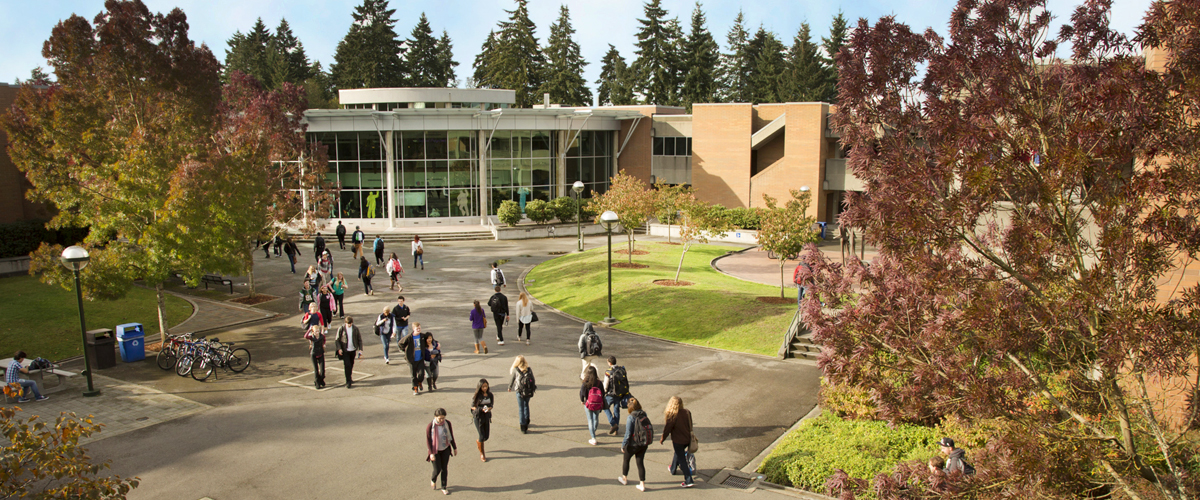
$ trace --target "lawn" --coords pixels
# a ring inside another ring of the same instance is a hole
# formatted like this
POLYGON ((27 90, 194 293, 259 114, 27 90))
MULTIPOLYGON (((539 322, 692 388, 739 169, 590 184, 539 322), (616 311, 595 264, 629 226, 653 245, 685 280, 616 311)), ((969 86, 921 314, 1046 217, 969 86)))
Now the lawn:
MULTIPOLYGON (((673 287, 654 285, 653 280, 673 279, 682 247, 643 241, 636 249, 649 251, 649 255, 635 255, 633 261, 650 267, 639 269, 613 268, 613 316, 621 321, 617 328, 655 337, 692 344, 758 354, 775 355, 796 309, 794 304, 775 305, 758 302, 755 296, 779 297, 779 288, 740 280, 717 272, 709 264, 710 260, 732 250, 729 246, 695 245, 688 251, 680 280, 694 282, 693 286, 673 287)), ((607 256, 603 247, 586 252, 559 257, 537 265, 527 276, 526 288, 538 299, 571 315, 595 322, 607 316, 607 256)), ((627 261, 628 257, 614 254, 614 263, 627 261)))
MULTIPOLYGON (((41 283, 33 276, 19 276, 0 279, 0 318, 4 319, 0 327, 0 356, 7 357, 19 349, 27 352, 30 357, 44 357, 51 360, 58 360, 82 354, 82 344, 75 291, 41 283)), ((84 301, 87 329, 112 328, 119 324, 142 323, 148 336, 158 331, 155 291, 134 286, 124 298, 114 301, 84 301)), ((187 301, 168 294, 165 301, 168 324, 175 325, 187 319, 192 314, 192 306, 187 301)))

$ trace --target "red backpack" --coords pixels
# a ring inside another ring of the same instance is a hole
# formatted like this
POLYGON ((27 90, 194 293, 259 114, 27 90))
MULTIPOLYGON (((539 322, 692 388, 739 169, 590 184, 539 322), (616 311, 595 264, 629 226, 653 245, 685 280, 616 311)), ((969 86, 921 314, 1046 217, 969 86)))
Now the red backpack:
POLYGON ((585 408, 590 411, 598 411, 602 409, 604 398, 601 390, 597 386, 592 386, 588 392, 587 400, 585 404, 585 408))

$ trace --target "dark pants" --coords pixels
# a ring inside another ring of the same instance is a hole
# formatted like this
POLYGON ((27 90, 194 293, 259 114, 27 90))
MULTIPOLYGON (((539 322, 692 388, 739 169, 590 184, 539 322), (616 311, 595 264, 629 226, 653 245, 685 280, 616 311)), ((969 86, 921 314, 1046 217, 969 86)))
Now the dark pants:
POLYGON ((431 482, 436 483, 440 474, 441 478, 441 488, 445 490, 447 486, 448 468, 448 464, 451 454, 451 448, 447 447, 446 449, 438 451, 435 455, 435 459, 433 462, 433 474, 431 478, 431 482))
POLYGON ((505 315, 493 312, 493 317, 497 332, 497 340, 503 343, 503 322, 505 318, 505 315))
POLYGON ((276 241, 273 245, 274 253, 277 257, 281 255, 281 253, 282 241, 276 241))
POLYGON ((345 378, 347 386, 351 386, 353 382, 352 377, 352 373, 355 361, 357 351, 343 351, 343 361, 345 373, 345 378))
POLYGON ((330 309, 322 299, 322 304, 319 308, 320 313, 322 317, 323 326, 328 327, 331 321, 332 317, 332 313, 330 309))
POLYGON ((315 247, 314 250, 314 254, 315 261, 320 262, 320 259, 323 253, 324 253, 325 247, 315 247))
POLYGON ((526 339, 531 341, 531 323, 523 323, 518 320, 518 340, 521 340, 522 330, 524 330, 526 339))
POLYGON ((424 379, 424 362, 420 361, 410 361, 409 363, 410 367, 412 387, 415 388, 422 384, 424 379))
POLYGON ((436 381, 439 373, 438 368, 439 362, 435 360, 424 361, 424 368, 426 375, 426 379, 429 381, 431 390, 436 385, 436 381))
POLYGON ((421 269, 423 269, 423 254, 419 254, 413 253, 413 268, 416 269, 419 263, 421 269))
POLYGON ((339 247, 342 250, 346 249, 345 248, 345 235, 339 235, 338 237, 339 247))
POLYGON ((674 450, 674 463, 678 465, 684 472, 685 477, 684 482, 688 484, 693 484, 694 481, 692 475, 693 471, 690 470, 687 460, 687 449, 689 444, 684 444, 672 443, 674 450))
POLYGON ((636 446, 630 445, 625 448, 623 456, 622 475, 627 477, 629 472, 631 457, 636 457, 636 464, 639 475, 639 481, 645 481, 645 474, 644 457, 647 450, 647 446, 636 446))
POLYGON ((337 308, 339 316, 340 317, 344 318, 344 307, 343 305, 344 295, 334 294, 334 298, 337 308))
POLYGON ((384 248, 380 247, 376 248, 374 252, 376 260, 376 264, 380 264, 384 262, 384 248))
POLYGON ((262 246, 265 256, 265 258, 270 258, 270 250, 271 244, 272 243, 268 242, 262 246))
POLYGON ((478 435, 478 441, 485 442, 490 438, 490 413, 481 413, 473 419, 478 435))
POLYGON ((324 354, 311 356, 314 368, 314 375, 315 379, 314 382, 317 388, 319 388, 325 384, 325 363, 324 354))
POLYGON ((362 278, 365 290, 365 293, 370 294, 372 290, 371 279, 370 277, 364 276, 362 278))
POLYGON ((287 254, 291 267, 291 273, 295 275, 295 272, 296 256, 293 254, 287 254))

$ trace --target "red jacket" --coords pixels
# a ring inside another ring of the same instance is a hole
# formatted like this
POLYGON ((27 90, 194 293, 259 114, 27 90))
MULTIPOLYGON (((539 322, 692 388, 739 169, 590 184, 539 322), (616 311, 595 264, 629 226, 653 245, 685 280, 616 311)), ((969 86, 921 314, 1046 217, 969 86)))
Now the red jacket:
POLYGON ((793 278, 793 283, 797 285, 804 285, 805 281, 800 276, 801 268, 808 267, 805 263, 801 263, 797 265, 794 271, 793 278))

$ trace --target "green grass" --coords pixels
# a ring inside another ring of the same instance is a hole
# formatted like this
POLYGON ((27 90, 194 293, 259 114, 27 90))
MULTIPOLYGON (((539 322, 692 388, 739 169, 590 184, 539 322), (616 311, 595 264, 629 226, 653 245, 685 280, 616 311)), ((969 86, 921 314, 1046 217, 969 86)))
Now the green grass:
MULTIPOLYGON (((82 343, 75 291, 41 283, 33 276, 20 276, 0 279, 0 319, 0 356, 10 356, 19 349, 27 352, 30 357, 42 357, 52 360, 58 360, 82 354, 82 343)), ((114 301, 83 301, 87 329, 112 328, 119 324, 142 323, 148 335, 158 331, 155 291, 134 286, 124 298, 114 301)), ((166 312, 168 323, 173 326, 188 318, 192 312, 192 306, 186 301, 171 295, 166 295, 166 312)))
MULTIPOLYGON (((687 254, 680 280, 696 283, 685 287, 668 287, 652 284, 655 279, 673 279, 682 246, 641 242, 636 249, 650 251, 650 255, 634 255, 633 262, 650 265, 642 269, 613 268, 613 316, 622 321, 617 328, 655 337, 692 344, 757 354, 774 355, 795 312, 795 304, 773 305, 754 300, 758 296, 779 297, 779 288, 740 280, 717 272, 708 264, 711 260, 731 250, 728 246, 693 245, 687 254)), ((606 247, 577 254, 571 254, 544 262, 529 272, 526 287, 538 299, 569 314, 591 321, 598 321, 607 315, 606 247)), ((614 254, 614 263, 627 261, 628 257, 614 254)), ((614 250, 626 247, 614 245, 614 250)))

